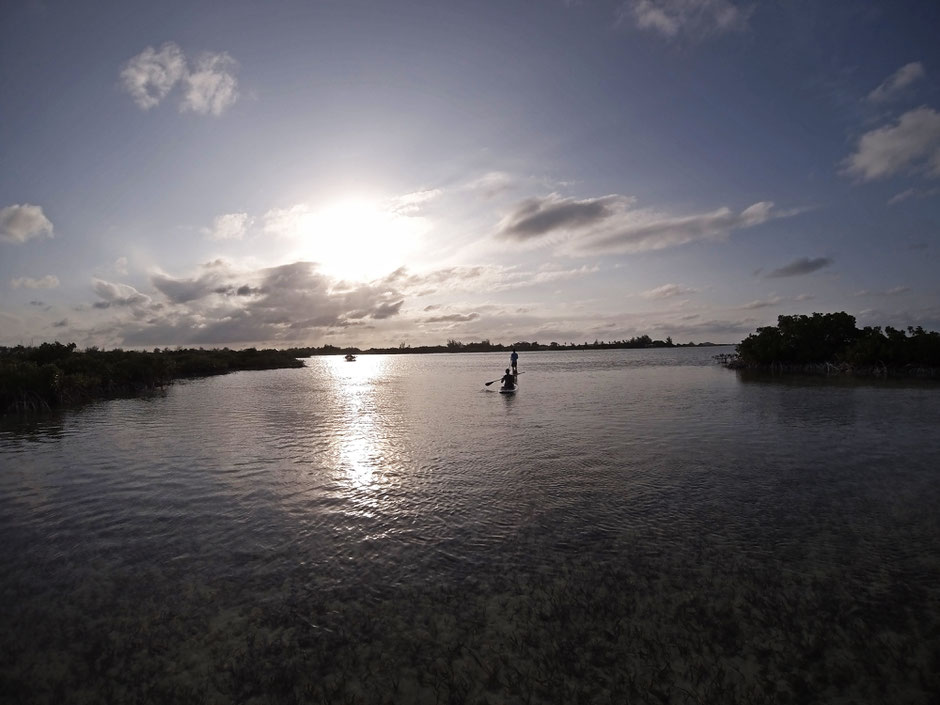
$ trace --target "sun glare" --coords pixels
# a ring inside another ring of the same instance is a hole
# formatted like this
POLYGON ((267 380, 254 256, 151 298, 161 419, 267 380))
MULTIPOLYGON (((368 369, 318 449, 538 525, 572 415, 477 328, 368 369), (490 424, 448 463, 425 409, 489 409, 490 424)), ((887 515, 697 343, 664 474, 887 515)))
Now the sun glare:
POLYGON ((423 218, 409 216, 383 207, 379 204, 360 199, 347 199, 310 212, 306 219, 301 236, 301 257, 320 263, 324 272, 337 278, 358 281, 367 281, 380 277, 409 262, 424 228, 423 218))

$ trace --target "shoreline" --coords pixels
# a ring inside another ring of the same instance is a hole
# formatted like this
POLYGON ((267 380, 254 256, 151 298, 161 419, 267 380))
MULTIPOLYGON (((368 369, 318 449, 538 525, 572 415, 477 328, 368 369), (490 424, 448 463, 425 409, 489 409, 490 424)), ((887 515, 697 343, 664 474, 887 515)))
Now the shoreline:
POLYGON ((190 349, 141 352, 117 350, 103 351, 92 349, 76 353, 74 344, 45 343, 35 348, 0 348, 0 415, 43 413, 62 408, 69 408, 96 401, 137 396, 163 389, 178 380, 221 375, 230 372, 304 367, 304 363, 286 351, 248 349, 239 351, 190 349))
POLYGON ((717 362, 727 369, 764 373, 772 375, 801 375, 831 377, 934 379, 940 378, 940 368, 922 366, 854 365, 847 363, 818 362, 814 363, 750 363, 742 360, 735 354, 724 354, 714 356, 717 362))

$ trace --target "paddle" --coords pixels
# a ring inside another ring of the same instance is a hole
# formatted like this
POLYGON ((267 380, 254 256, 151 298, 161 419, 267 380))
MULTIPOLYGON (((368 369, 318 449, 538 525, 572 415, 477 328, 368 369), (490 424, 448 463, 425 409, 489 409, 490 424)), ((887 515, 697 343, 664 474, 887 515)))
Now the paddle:
MULTIPOLYGON (((494 383, 502 380, 502 377, 495 380, 491 381, 485 383, 485 386, 489 386, 494 383)), ((516 374, 518 375, 517 376, 524 373, 525 372, 520 372, 516 374)))

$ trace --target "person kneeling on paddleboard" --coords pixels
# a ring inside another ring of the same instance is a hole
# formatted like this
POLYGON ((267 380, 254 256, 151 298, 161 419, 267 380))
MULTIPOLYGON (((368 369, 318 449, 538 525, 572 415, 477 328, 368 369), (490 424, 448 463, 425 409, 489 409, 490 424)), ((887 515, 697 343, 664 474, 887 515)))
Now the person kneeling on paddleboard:
POLYGON ((503 389, 513 389, 515 386, 515 377, 512 373, 508 367, 505 372, 507 373, 501 379, 503 389))

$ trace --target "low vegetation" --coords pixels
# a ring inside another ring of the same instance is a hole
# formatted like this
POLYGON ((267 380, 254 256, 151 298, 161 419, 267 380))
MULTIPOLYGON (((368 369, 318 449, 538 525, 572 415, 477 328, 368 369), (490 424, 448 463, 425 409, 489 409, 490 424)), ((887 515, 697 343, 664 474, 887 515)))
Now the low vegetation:
POLYGON ((44 343, 37 347, 0 347, 0 413, 43 410, 62 406, 78 404, 97 399, 132 395, 163 388, 175 379, 223 374, 234 371, 302 367, 303 363, 286 351, 248 349, 236 351, 227 349, 183 349, 146 352, 115 350, 104 351, 93 347, 78 352, 74 343, 55 343, 44 343))
POLYGON ((737 345, 737 355, 722 360, 734 368, 763 368, 795 371, 846 374, 913 375, 934 376, 940 375, 940 333, 926 331, 921 327, 908 327, 906 331, 886 326, 856 328, 854 317, 844 312, 823 314, 779 316, 777 325, 759 328, 737 345))
POLYGON ((314 355, 323 355, 353 353, 382 354, 464 353, 487 352, 502 352, 514 349, 520 352, 607 349, 632 349, 717 346, 722 344, 709 342, 697 343, 674 343, 670 336, 664 340, 653 339, 648 335, 644 334, 627 339, 576 343, 572 342, 561 343, 554 341, 546 344, 535 341, 521 341, 510 344, 494 343, 487 338, 480 341, 464 342, 450 338, 445 345, 419 346, 411 346, 403 342, 396 347, 363 349, 357 348, 343 348, 332 346, 295 348, 290 351, 298 357, 308 357, 314 355))

